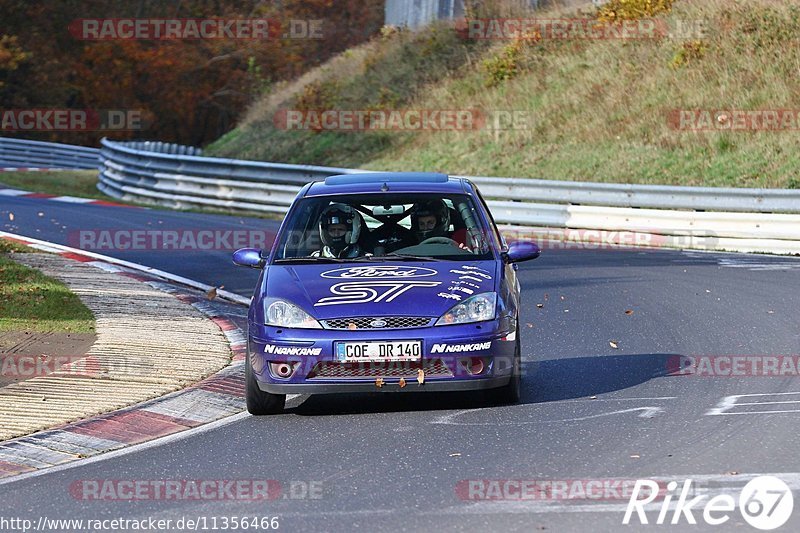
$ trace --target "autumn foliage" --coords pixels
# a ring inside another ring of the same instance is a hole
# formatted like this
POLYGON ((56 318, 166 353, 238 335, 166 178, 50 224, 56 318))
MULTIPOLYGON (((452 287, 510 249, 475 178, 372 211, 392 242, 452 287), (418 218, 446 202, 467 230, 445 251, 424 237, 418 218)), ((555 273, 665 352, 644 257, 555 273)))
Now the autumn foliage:
POLYGON ((59 2, 31 2, 27 0, 0 0, 3 23, 0 33, 0 109, 60 108, 141 110, 147 122, 146 130, 110 133, 41 132, 20 134, 26 138, 95 145, 100 137, 155 139, 203 146, 231 129, 244 108, 277 81, 293 78, 341 51, 371 38, 383 24, 383 0, 275 0, 267 2, 232 0, 159 1, 153 0, 63 0, 59 2), (157 18, 176 19, 201 18, 249 19, 260 18, 274 20, 287 29, 293 20, 322 20, 321 39, 288 39, 278 36, 268 39, 124 40, 79 40, 69 30, 77 19, 157 18))

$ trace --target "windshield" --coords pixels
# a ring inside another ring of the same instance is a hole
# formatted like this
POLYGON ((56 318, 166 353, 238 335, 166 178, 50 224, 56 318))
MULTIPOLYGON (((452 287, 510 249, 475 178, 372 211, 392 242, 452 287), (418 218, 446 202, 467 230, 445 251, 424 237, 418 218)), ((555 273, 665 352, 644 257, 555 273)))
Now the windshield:
POLYGON ((341 261, 389 258, 396 260, 412 260, 420 258, 431 260, 492 259, 491 234, 480 216, 472 199, 465 194, 444 196, 418 193, 393 193, 388 194, 342 195, 302 199, 290 213, 278 242, 275 262, 326 260, 341 261))

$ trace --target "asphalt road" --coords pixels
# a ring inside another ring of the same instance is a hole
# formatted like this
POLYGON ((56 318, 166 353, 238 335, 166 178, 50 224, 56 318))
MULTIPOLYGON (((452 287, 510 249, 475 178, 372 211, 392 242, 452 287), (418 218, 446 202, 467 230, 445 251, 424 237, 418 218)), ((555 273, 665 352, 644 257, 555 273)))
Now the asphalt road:
MULTIPOLYGON (((283 531, 417 530, 432 531, 607 531, 618 530, 693 531, 754 530, 736 510, 724 526, 689 525, 684 517, 677 525, 622 526, 627 497, 608 496, 599 501, 566 501, 558 497, 521 500, 506 488, 501 501, 480 500, 481 494, 462 490, 467 485, 489 487, 487 480, 577 481, 651 479, 694 479, 696 488, 733 493, 756 474, 775 473, 800 495, 800 436, 800 379, 797 375, 717 377, 667 375, 679 356, 766 356, 800 354, 800 259, 650 250, 550 250, 519 268, 523 290, 522 343, 524 358, 523 398, 519 405, 485 408, 478 399, 463 395, 370 394, 295 398, 285 414, 272 417, 240 417, 228 425, 166 441, 160 446, 0 486, 0 517, 105 519, 118 518, 205 518, 207 526, 223 517, 278 517, 283 531), (70 485, 85 480, 277 480, 284 490, 275 501, 81 501, 70 495, 70 485)), ((0 198, 0 229, 67 244, 71 232, 83 229, 275 229, 276 222, 245 218, 65 204, 38 199, 0 198)), ((228 250, 168 252, 145 250, 107 253, 249 295, 256 273, 232 267, 228 250)), ((800 530, 800 509, 781 530, 800 530)), ((647 513, 651 524, 659 514, 657 510, 647 513)), ((702 524, 702 506, 694 518, 702 524)))

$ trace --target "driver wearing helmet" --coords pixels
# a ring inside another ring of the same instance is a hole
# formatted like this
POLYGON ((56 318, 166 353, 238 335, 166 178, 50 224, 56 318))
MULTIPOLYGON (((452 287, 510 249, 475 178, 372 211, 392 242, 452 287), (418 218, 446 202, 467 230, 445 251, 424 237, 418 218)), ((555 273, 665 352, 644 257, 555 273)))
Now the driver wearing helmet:
POLYGON ((450 225, 450 213, 444 201, 440 200, 433 200, 420 203, 414 209, 411 216, 412 229, 415 233, 420 243, 432 237, 448 237, 448 232, 450 225))
POLYGON ((362 254, 358 243, 363 223, 362 217, 350 206, 336 202, 327 207, 320 216, 319 223, 319 233, 323 245, 321 250, 314 252, 313 256, 336 258, 344 258, 355 257, 362 254))

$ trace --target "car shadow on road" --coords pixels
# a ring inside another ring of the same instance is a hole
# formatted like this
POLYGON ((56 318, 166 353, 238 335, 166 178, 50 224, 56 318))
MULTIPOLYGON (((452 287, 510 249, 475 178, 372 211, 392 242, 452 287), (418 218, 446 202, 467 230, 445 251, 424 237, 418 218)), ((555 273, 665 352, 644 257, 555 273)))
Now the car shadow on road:
POLYGON ((639 385, 652 379, 665 376, 676 370, 680 354, 630 354, 628 355, 601 355, 554 359, 528 363, 524 367, 526 374, 523 378, 524 388, 522 398, 523 403, 539 403, 583 398, 618 391, 639 385))
MULTIPOLYGON (((582 398, 626 389, 668 374, 673 368, 678 354, 631 354, 625 355, 575 357, 523 363, 522 393, 520 403, 532 404, 582 398)), ((396 412, 455 410, 480 408, 493 405, 482 392, 427 393, 407 391, 392 393, 380 392, 370 393, 319 395, 308 396, 298 405, 287 409, 286 413, 307 416, 346 415, 396 412)), ((418 386, 414 382, 409 388, 418 386)))

